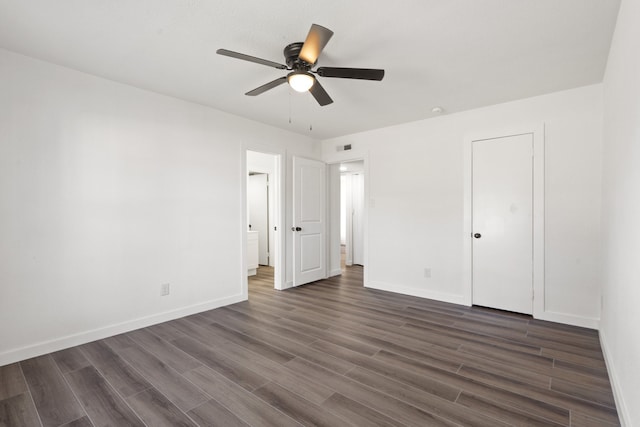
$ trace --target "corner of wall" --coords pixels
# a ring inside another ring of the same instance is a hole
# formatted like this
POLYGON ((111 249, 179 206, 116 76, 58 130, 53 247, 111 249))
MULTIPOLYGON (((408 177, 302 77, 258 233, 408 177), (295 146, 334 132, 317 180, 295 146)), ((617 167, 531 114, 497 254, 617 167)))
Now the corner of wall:
POLYGON ((541 313, 534 313, 534 318, 541 320, 565 324, 580 327, 598 330, 600 323, 600 319, 580 316, 570 314, 548 311, 544 311, 541 313))
POLYGON ((609 379, 611 384, 619 419, 622 427, 631 426, 630 422, 631 418, 628 407, 621 390, 619 377, 612 359, 611 354, 604 330, 599 330, 599 336, 605 362, 609 376, 609 379))

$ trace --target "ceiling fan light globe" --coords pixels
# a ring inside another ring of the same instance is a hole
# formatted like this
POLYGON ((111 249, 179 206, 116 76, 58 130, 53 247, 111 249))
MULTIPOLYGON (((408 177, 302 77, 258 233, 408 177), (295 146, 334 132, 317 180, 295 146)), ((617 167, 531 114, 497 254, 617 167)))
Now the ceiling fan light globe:
POLYGON ((309 90, 313 85, 315 81, 314 76, 306 72, 292 72, 287 76, 289 85, 297 92, 305 92, 309 90))

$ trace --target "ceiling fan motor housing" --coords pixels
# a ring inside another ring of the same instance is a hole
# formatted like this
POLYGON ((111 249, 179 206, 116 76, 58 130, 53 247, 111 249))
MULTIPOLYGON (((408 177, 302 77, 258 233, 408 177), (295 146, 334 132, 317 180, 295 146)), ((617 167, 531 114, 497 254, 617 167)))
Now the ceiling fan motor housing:
POLYGON ((308 71, 312 68, 314 64, 309 64, 298 57, 302 48, 303 44, 302 42, 295 42, 297 43, 292 43, 286 46, 283 51, 287 66, 291 69, 294 70, 308 71))

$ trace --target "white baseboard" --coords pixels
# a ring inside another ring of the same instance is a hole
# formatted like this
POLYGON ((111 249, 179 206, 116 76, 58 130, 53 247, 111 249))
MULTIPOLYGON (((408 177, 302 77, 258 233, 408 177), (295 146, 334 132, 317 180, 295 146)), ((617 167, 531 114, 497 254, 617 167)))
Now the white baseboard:
POLYGON ((534 318, 542 320, 566 324, 581 327, 593 329, 598 330, 600 321, 599 319, 579 316, 562 313, 547 311, 542 312, 544 313, 534 313, 534 318))
POLYGON ((223 298, 168 311, 124 322, 45 341, 0 353, 0 366, 2 366, 57 351, 127 332, 198 313, 247 300, 246 296, 237 295, 231 297, 223 298))
POLYGON ((367 288, 382 290, 392 292, 413 296, 430 299, 461 305, 466 305, 464 295, 460 295, 438 292, 410 287, 375 281, 370 281, 364 285, 367 288))
POLYGON ((601 329, 599 333, 600 342, 612 389, 620 423, 622 427, 631 426, 630 422, 631 418, 628 411, 628 406, 625 401, 620 386, 619 377, 615 369, 615 365, 611 357, 606 336, 601 329))

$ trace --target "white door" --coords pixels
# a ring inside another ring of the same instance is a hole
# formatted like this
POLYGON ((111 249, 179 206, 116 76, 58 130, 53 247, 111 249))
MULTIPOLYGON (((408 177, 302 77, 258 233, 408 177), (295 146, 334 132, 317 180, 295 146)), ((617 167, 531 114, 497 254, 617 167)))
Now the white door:
POLYGON ((322 279, 326 277, 325 243, 325 164, 318 161, 295 157, 293 157, 293 224, 294 286, 298 286, 303 284, 322 279))
POLYGON ((351 192, 352 190, 352 230, 353 264, 364 265, 364 257, 363 253, 364 249, 364 174, 354 174, 351 176, 352 180, 351 192))
POLYGON ((250 175, 248 181, 248 200, 249 220, 250 230, 259 232, 258 243, 258 251, 259 259, 258 261, 260 265, 269 265, 269 232, 268 209, 268 174, 261 173, 250 175))
POLYGON ((473 304, 528 314, 532 313, 533 299, 533 134, 525 134, 478 141, 473 141, 473 184, 472 195, 473 199, 472 256, 473 304))

